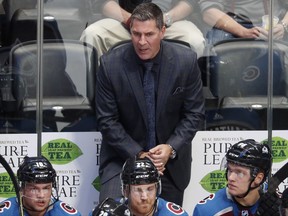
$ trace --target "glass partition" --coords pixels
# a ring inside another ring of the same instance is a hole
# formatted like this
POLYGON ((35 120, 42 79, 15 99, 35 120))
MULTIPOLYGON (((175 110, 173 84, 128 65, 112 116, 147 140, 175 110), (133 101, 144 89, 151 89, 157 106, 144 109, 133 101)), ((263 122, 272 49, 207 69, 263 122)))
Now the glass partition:
POLYGON ((227 0, 219 1, 212 1, 200 0, 199 4, 202 15, 202 27, 203 33, 206 37, 206 48, 204 56, 199 58, 199 65, 202 72, 206 98, 206 119, 205 130, 217 131, 228 130, 282 130, 287 129, 287 124, 284 117, 287 116, 287 50, 287 4, 285 1, 246 1, 248 0, 236 1, 227 0))
POLYGON ((36 133, 38 118, 42 118, 40 128, 42 132, 96 131, 95 108, 94 96, 95 92, 95 79, 97 67, 97 50, 91 45, 80 41, 79 39, 88 22, 91 12, 88 1, 68 1, 50 0, 45 1, 39 6, 37 0, 2 0, 0 9, 1 23, 1 46, 0 59, 1 73, 0 84, 1 92, 0 133, 36 133), (38 36, 40 28, 43 28, 42 41, 40 45, 38 36), (38 103, 41 103, 41 116, 37 116, 38 103), (41 68, 38 64, 40 51, 42 55, 41 68), (39 75, 42 83, 39 89, 39 75), (40 94, 38 89, 43 90, 40 94))
MULTIPOLYGON (((198 54, 198 60, 202 75, 206 102, 206 118, 204 130, 210 131, 221 130, 283 130, 288 127, 286 119, 287 111, 287 33, 288 29, 287 4, 285 0, 268 1, 264 0, 250 1, 246 0, 236 1, 227 0, 217 1, 200 0, 199 2, 189 1, 185 2, 190 9, 184 12, 180 17, 174 16, 172 8, 155 1, 163 9, 167 31, 173 29, 173 25, 180 21, 187 20, 193 23, 194 27, 199 30, 202 42, 198 37, 192 38, 192 42, 187 41, 198 54), (200 43, 202 51, 197 50, 200 43)), ((119 18, 116 11, 112 14, 107 12, 105 1, 99 0, 43 0, 43 33, 42 61, 43 95, 42 107, 43 121, 42 130, 46 132, 77 131, 96 131, 94 95, 95 85, 95 76, 97 69, 97 60, 113 43, 102 50, 94 43, 92 27, 97 21, 109 18, 117 20, 125 24, 125 17, 119 18)), ((37 0, 2 0, 0 5, 1 27, 1 50, 0 55, 1 75, 0 84, 1 92, 0 133, 36 133, 37 73, 37 67, 39 44, 37 46, 37 29, 39 29, 39 15, 42 11, 38 4, 37 0)), ((131 2, 120 1, 119 4, 130 12, 133 7, 131 2)), ((184 36, 178 40, 186 40, 184 36)), ((173 4, 178 5, 181 1, 173 4)))
MULTIPOLYGON (((97 128, 95 109, 95 94, 96 76, 100 57, 116 44, 130 39, 129 26, 129 18, 133 9, 142 0, 0 0, 0 124, 1 144, 0 149, 15 172, 26 155, 40 155, 49 156, 56 168, 59 182, 60 197, 72 202, 81 211, 87 214, 98 202, 100 183, 98 170, 102 137, 97 128), (91 132, 91 133, 63 133, 66 132, 91 132), (38 143, 34 142, 37 133, 38 143), (116 6, 121 6, 125 11, 116 6)), ((178 0, 172 1, 152 0, 163 10, 166 33, 164 37, 166 41, 182 41, 184 46, 188 46, 196 52, 202 79, 206 113, 205 124, 193 141, 193 170, 202 170, 191 178, 192 190, 187 192, 187 207, 192 209, 191 194, 195 194, 200 181, 211 181, 214 188, 225 186, 219 180, 219 168, 221 158, 234 141, 238 141, 251 135, 277 147, 272 150, 276 163, 287 160, 286 138, 282 135, 288 127, 287 73, 288 67, 288 0, 178 0), (271 140, 272 132, 282 137, 275 137, 274 144, 271 140), (230 131, 238 131, 230 136, 230 131), (220 133, 210 131, 227 131, 220 133)), ((0 171, 5 185, 11 179, 0 171)), ((7 196, 5 187, 3 198, 15 194, 13 188, 7 196)), ((201 197, 193 196, 195 202, 201 197)))

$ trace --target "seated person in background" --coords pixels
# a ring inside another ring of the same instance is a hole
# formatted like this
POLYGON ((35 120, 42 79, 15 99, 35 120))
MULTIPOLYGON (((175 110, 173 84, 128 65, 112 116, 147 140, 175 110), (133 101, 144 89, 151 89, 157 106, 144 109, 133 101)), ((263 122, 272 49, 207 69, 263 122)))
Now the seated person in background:
POLYGON ((67 216, 65 215, 81 216, 81 214, 75 209, 69 205, 63 202, 58 199, 58 194, 56 182, 56 172, 49 161, 43 156, 37 157, 30 157, 26 156, 24 159, 17 172, 17 176, 20 183, 20 190, 21 202, 15 197, 13 197, 3 201, 0 205, 0 215, 9 215, 14 216, 18 215, 29 216, 67 216))
POLYGON ((161 181, 160 176, 157 169, 150 159, 146 158, 138 158, 134 157, 127 160, 123 166, 121 176, 122 192, 124 197, 124 201, 127 205, 133 215, 134 216, 168 216, 177 215, 188 216, 187 212, 183 210, 180 206, 170 202, 168 202, 163 199, 158 197, 161 192, 161 181))
MULTIPOLYGON (((133 10, 139 3, 145 2, 145 0, 134 1, 132 0, 119 0, 120 2, 116 0, 103 0, 103 5, 102 12, 105 18, 90 25, 84 30, 80 39, 81 40, 93 45, 97 49, 99 57, 115 44, 121 41, 131 39, 130 30, 130 17, 133 10)), ((171 39, 175 39, 187 42, 192 46, 200 57, 203 53, 205 40, 201 31, 191 21, 185 20, 192 13, 195 2, 192 0, 170 0, 166 1, 158 0, 153 0, 153 2, 160 7, 163 12, 165 24, 167 29, 164 38, 171 39)))
POLYGON ((89 216, 128 216, 132 216, 130 212, 130 211, 126 205, 119 202, 111 198, 107 198, 96 206, 96 207, 93 211, 89 213, 89 216))
MULTIPOLYGON (((264 0, 216 0, 200 0, 199 3, 203 16, 203 20, 210 26, 215 27, 208 31, 207 36, 208 44, 214 44, 221 40, 235 38, 268 38, 268 31, 262 25, 262 16, 270 13, 268 9, 269 8, 268 1, 264 0)), ((273 0, 274 8, 274 16, 278 17, 279 19, 278 23, 273 26, 274 39, 282 39, 287 36, 288 28, 288 12, 287 14, 288 4, 286 0, 273 0)))
MULTIPOLYGON (((272 156, 268 145, 258 143, 254 140, 248 139, 239 142, 233 145, 228 151, 223 161, 221 167, 226 167, 227 186, 214 194, 210 194, 209 196, 198 203, 194 209, 193 216, 210 216, 214 215, 223 216, 235 216, 242 215, 251 216, 256 214, 258 207, 260 208, 259 204, 262 205, 260 197, 262 195, 260 187, 265 181, 271 169, 272 163, 272 156)), ((269 215, 278 215, 280 214, 275 214, 274 209, 272 206, 265 212, 269 215), (267 212, 270 210, 274 212, 267 212)))

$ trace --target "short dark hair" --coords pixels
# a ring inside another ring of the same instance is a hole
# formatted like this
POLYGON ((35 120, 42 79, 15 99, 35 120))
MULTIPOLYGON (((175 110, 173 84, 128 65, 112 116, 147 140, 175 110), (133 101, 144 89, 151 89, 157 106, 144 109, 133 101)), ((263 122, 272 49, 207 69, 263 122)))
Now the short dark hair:
POLYGON ((130 27, 132 27, 133 23, 133 22, 135 19, 141 21, 154 20, 156 21, 156 25, 159 30, 161 30, 164 25, 163 15, 162 11, 156 4, 152 3, 140 3, 133 11, 131 17, 130 27))

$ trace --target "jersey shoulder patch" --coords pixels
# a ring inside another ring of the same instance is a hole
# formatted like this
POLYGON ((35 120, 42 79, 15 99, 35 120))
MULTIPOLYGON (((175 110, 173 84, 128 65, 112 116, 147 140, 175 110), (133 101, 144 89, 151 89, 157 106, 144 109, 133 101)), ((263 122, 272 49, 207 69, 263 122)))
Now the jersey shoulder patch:
POLYGON ((61 209, 65 212, 71 215, 79 214, 78 213, 78 212, 75 208, 70 205, 66 203, 61 201, 59 205, 60 205, 61 209))
POLYGON ((2 213, 6 210, 9 210, 11 206, 11 201, 7 200, 1 203, 0 204, 0 213, 2 213))
POLYGON ((215 193, 214 193, 212 194, 211 194, 202 200, 199 201, 198 204, 205 204, 208 202, 206 201, 213 200, 215 197, 215 193))
POLYGON ((176 204, 171 202, 167 202, 166 205, 167 209, 171 212, 176 215, 180 215, 184 213, 185 211, 184 212, 183 208, 176 204))

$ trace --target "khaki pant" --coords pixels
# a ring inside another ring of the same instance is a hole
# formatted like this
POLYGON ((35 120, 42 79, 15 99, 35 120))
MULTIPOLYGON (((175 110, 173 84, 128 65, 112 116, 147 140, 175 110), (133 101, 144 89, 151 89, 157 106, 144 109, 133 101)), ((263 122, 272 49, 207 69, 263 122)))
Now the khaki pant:
MULTIPOLYGON (((119 21, 109 18, 105 18, 89 25, 83 32, 81 36, 80 40, 88 43, 92 45, 97 49, 98 55, 98 59, 102 54, 106 52, 115 44, 124 40, 128 40, 132 37, 126 28, 125 29, 119 21)), ((187 42, 191 45, 196 52, 199 57, 203 55, 204 48, 205 44, 205 40, 201 31, 191 22, 186 20, 182 20, 173 23, 166 31, 164 38, 171 39, 175 39, 187 42)))

